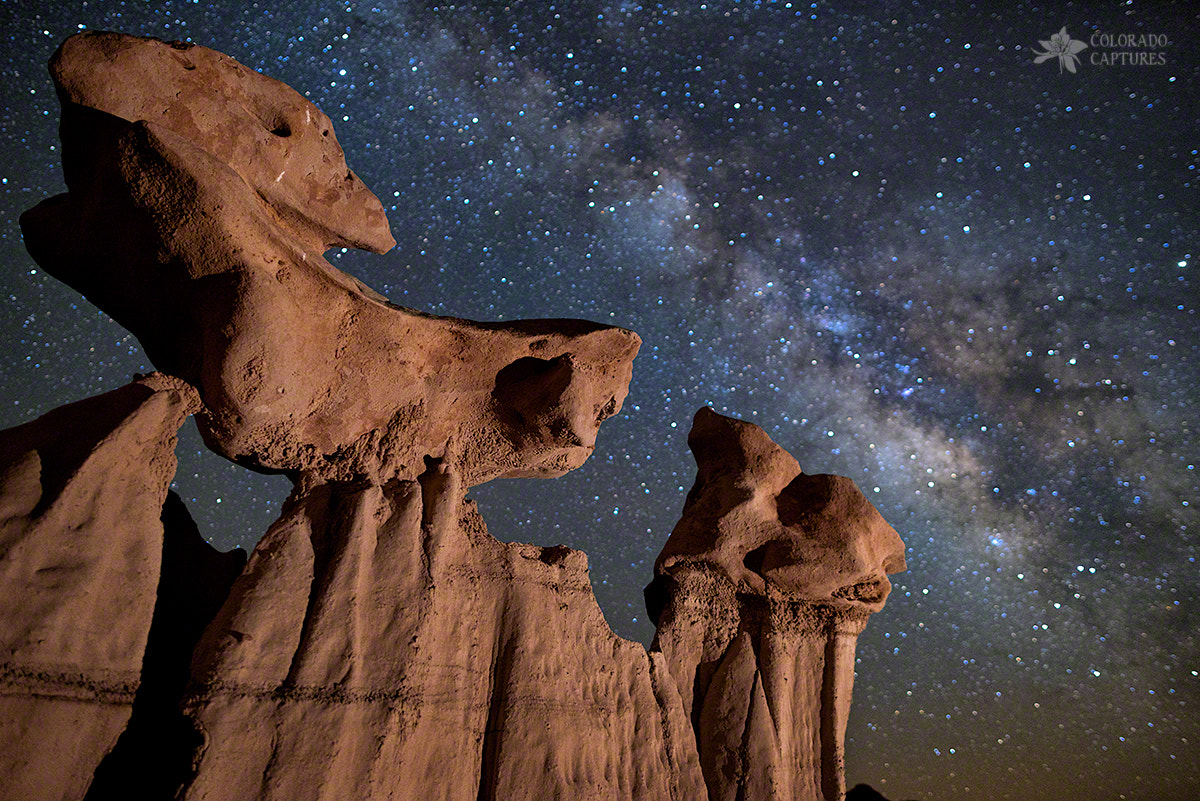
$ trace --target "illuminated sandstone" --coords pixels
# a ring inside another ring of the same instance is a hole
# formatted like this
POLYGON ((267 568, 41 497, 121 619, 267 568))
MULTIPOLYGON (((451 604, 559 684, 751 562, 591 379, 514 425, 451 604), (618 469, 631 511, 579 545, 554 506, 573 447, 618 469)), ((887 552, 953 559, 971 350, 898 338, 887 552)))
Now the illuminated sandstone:
POLYGON ((689 438, 699 472, 680 519, 656 563, 656 577, 646 594, 658 627, 655 645, 664 654, 694 728, 701 762, 711 801, 794 799, 829 801, 844 796, 844 735, 850 707, 856 640, 870 614, 882 608, 891 587, 887 574, 905 570, 903 542, 849 479, 840 476, 804 474, 796 460, 776 445, 760 427, 701 409, 697 412, 689 438))
POLYGON ((22 216, 26 242, 36 260, 134 332, 162 373, 0 434, 0 592, 14 601, 0 612, 0 636, 12 657, 0 674, 2 801, 93 796, 280 801, 377 799, 668 799, 841 801, 842 753, 857 633, 889 594, 888 573, 904 569, 904 544, 847 478, 809 474, 755 426, 701 409, 690 436, 698 477, 646 594, 659 633, 651 650, 613 635, 596 604, 581 551, 496 541, 465 493, 490 478, 555 476, 580 466, 592 452, 600 423, 622 408, 640 339, 629 331, 577 320, 477 323, 399 308, 321 258, 330 245, 385 250, 393 244, 380 203, 347 168, 327 118, 295 92, 205 48, 111 34, 83 34, 65 42, 51 65, 64 107, 64 165, 69 191, 22 216), (167 488, 173 476, 175 430, 193 412, 210 448, 250 468, 288 473, 294 491, 248 561, 210 553, 167 488))
POLYGON ((81 34, 66 41, 51 64, 64 103, 63 136, 68 193, 46 201, 21 216, 27 247, 47 272, 69 284, 135 334, 158 368, 197 387, 204 405, 197 419, 207 445, 230 459, 259 470, 316 473, 329 480, 414 478, 424 471, 426 458, 445 458, 449 442, 459 461, 454 466, 468 487, 497 477, 556 476, 581 465, 592 452, 599 423, 621 409, 640 339, 630 331, 578 320, 537 320, 500 324, 436 317, 396 306, 321 258, 329 245, 362 243, 383 251, 392 245, 380 204, 347 168, 327 118, 294 91, 205 48, 111 34, 81 34))

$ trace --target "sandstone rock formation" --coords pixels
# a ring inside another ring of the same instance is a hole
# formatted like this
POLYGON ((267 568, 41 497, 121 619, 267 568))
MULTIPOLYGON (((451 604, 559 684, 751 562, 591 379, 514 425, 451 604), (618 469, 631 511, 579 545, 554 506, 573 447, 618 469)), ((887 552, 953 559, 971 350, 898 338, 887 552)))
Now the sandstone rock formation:
POLYGON ((585 554, 565 548, 500 543, 489 535, 472 503, 463 501, 458 477, 438 463, 416 482, 299 485, 282 516, 260 543, 219 617, 206 633, 193 661, 193 691, 186 708, 206 734, 188 799, 545 799, 702 799, 703 785, 685 714, 660 656, 612 634, 592 595, 585 554))
POLYGON ((246 554, 240 548, 221 554, 203 539, 179 496, 169 491, 160 516, 164 532, 161 569, 154 608, 129 724, 97 768, 85 801, 122 801, 129 799, 173 799, 176 788, 192 774, 193 754, 202 739, 194 723, 183 715, 179 704, 189 683, 191 656, 203 631, 217 613, 246 562, 246 554))
POLYGON ((0 652, 0 770, 3 798, 79 798, 87 788, 98 764, 126 727, 140 686, 144 655, 156 601, 164 543, 162 510, 175 469, 176 432, 189 413, 199 406, 194 389, 156 373, 115 391, 57 409, 28 424, 0 432, 0 652))
POLYGON ((555 476, 580 465, 591 453, 599 423, 621 408, 640 341, 632 332, 582 321, 550 320, 497 325, 435 317, 394 306, 320 256, 328 245, 362 243, 381 251, 393 244, 378 200, 348 171, 327 117, 292 90, 203 47, 104 33, 86 33, 67 39, 50 64, 63 104, 63 154, 69 193, 44 202, 21 217, 27 247, 46 271, 76 288, 136 335, 156 367, 197 387, 204 403, 198 422, 208 445, 229 458, 260 470, 316 473, 328 479, 412 480, 425 470, 425 458, 444 458, 448 442, 462 458, 455 467, 467 487, 501 476, 555 476))
POLYGON ((231 170, 277 214, 291 236, 317 255, 332 247, 354 247, 384 253, 395 244, 381 203, 348 167, 328 117, 293 89, 211 49, 181 42, 170 42, 97 31, 69 37, 54 55, 49 66, 62 106, 63 161, 69 187, 86 187, 97 168, 107 167, 106 141, 96 134, 122 127, 118 121, 149 123, 204 151, 231 170))
POLYGON ((850 707, 856 641, 870 613, 881 609, 891 588, 886 574, 905 570, 903 542, 847 477, 803 474, 797 462, 754 424, 723 417, 706 408, 697 411, 689 439, 699 470, 681 517, 656 564, 656 577, 646 595, 658 628, 654 647, 661 650, 692 722, 710 801, 786 799, 840 799, 844 794, 844 736, 850 707))
POLYGON ((0 682, 0 801, 52 798, 333 799, 842 799, 841 753, 858 631, 887 598, 887 573, 904 568, 901 541, 848 479, 807 474, 759 428, 701 409, 689 438, 700 470, 646 595, 660 629, 651 650, 614 636, 595 604, 582 552, 495 541, 465 492, 496 476, 553 476, 578 466, 590 455, 600 423, 621 408, 639 339, 625 330, 569 319, 486 325, 397 308, 320 257, 331 243, 385 250, 392 243, 378 202, 347 169, 327 119, 294 92, 204 48, 110 34, 82 34, 63 43, 51 66, 64 106, 64 165, 70 190, 21 218, 29 249, 48 271, 79 289, 137 335, 161 373, 0 435, 0 594, 18 601, 0 609, 0 635, 10 654, 0 682), (168 494, 176 429, 193 412, 211 448, 254 469, 285 471, 294 491, 247 563, 215 554, 200 539, 179 499, 168 494))

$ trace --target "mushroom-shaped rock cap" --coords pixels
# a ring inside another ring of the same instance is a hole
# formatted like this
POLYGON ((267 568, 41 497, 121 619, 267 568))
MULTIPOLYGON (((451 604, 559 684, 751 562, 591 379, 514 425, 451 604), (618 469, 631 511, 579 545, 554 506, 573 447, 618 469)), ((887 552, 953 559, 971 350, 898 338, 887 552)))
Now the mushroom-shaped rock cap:
POLYGON ((694 416, 693 424, 688 436, 688 444, 696 459, 698 472, 694 493, 700 487, 715 483, 727 483, 753 495, 778 494, 802 469, 795 458, 773 442, 760 427, 755 424, 718 414, 709 407, 701 407, 694 416))
POLYGON ((703 409, 698 410, 688 442, 697 461, 697 477, 680 519, 656 563, 656 574, 668 574, 688 566, 706 566, 725 575, 743 591, 765 592, 767 582, 789 597, 874 611, 882 607, 891 586, 886 575, 906 570, 903 541, 850 479, 841 476, 804 474, 793 457, 773 442, 760 427, 703 409))
POLYGON ((168 129, 235 169, 264 199, 296 235, 317 250, 338 246, 385 252, 395 245, 380 201, 348 167, 328 117, 286 84, 265 76, 220 53, 198 45, 106 32, 86 32, 68 38, 53 56, 49 68, 64 107, 64 163, 68 185, 86 179, 88 158, 77 151, 86 151, 95 112, 102 112, 133 123, 144 119, 168 129))
POLYGON ((886 575, 906 570, 904 545, 899 536, 848 477, 825 474, 799 474, 776 498, 776 513, 785 536, 771 540, 761 547, 762 559, 759 572, 790 594, 814 600, 831 600, 860 603, 867 606, 882 605, 891 587, 886 575))

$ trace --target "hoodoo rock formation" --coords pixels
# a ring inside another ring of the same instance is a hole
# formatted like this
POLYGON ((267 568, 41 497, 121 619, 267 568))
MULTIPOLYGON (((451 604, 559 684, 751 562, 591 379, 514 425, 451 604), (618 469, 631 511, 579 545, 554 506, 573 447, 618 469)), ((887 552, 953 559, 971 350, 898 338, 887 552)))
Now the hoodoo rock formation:
POLYGON ((807 474, 758 427, 701 409, 689 437, 698 477, 646 594, 659 633, 651 650, 613 635, 592 596, 585 554, 566 548, 501 543, 491 536, 466 490, 495 477, 557 476, 588 459, 601 422, 621 409, 640 340, 630 331, 571 319, 489 325, 400 309, 321 258, 330 245, 386 250, 393 244, 380 203, 347 168, 328 119, 293 90, 202 47, 102 32, 67 39, 50 64, 63 106, 63 159, 69 192, 27 211, 21 223, 33 257, 136 334, 160 372, 0 435, 0 784, 0 800, 138 798, 229 799, 668 799, 841 801, 842 755, 857 633, 888 596, 890 572, 905 569, 901 540, 847 478, 807 474), (179 499, 169 495, 176 430, 191 413, 214 451, 254 469, 286 472, 295 485, 282 513, 245 562, 201 543, 179 499))
POLYGON ((225 607, 206 633, 193 661, 193 690, 185 705, 207 736, 187 798, 328 799, 365 798, 491 799, 693 799, 705 796, 693 745, 680 735, 690 729, 661 657, 611 634, 592 595, 585 554, 565 548, 500 543, 489 535, 472 503, 463 500, 460 481, 439 462, 417 481, 375 485, 300 484, 283 515, 260 543, 225 607))
POLYGON ((45 201, 21 217, 27 248, 48 273, 73 286, 136 335, 157 368, 196 387, 205 405, 197 419, 207 444, 225 457, 262 470, 316 473, 327 479, 413 480, 425 469, 424 457, 444 458, 448 442, 465 459, 455 466, 467 487, 501 476, 559 475, 582 464, 594 446, 598 424, 621 408, 640 341, 633 332, 572 319, 490 324, 435 317, 395 306, 321 257, 330 246, 363 244, 382 252, 393 244, 380 203, 347 167, 328 118, 295 91, 206 48, 108 33, 86 33, 67 40, 50 63, 63 106, 62 139, 68 193, 45 201))
POLYGON ((655 581, 647 589, 647 602, 658 628, 654 647, 663 653, 695 730, 700 760, 711 801, 746 799, 840 799, 844 794, 844 736, 850 707, 856 641, 870 614, 882 608, 891 587, 887 574, 905 570, 904 545, 897 534, 847 477, 803 474, 796 460, 772 442, 760 427, 700 408, 688 438, 699 470, 680 519, 657 561, 655 581))

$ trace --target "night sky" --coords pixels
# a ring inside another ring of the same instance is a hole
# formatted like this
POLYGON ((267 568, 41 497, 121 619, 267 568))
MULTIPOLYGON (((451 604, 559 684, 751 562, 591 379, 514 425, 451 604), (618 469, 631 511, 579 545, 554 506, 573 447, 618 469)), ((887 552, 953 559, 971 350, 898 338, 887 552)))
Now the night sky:
MULTIPOLYGON (((350 165, 384 202, 399 246, 386 256, 332 250, 327 258, 405 307, 481 320, 576 316, 634 329, 644 341, 624 411, 603 425, 594 457, 558 481, 498 481, 471 491, 496 537, 586 550, 597 598, 617 634, 650 642, 641 593, 695 474, 685 435, 700 405, 758 423, 808 471, 850 475, 907 542, 909 568, 861 639, 848 747, 848 783, 868 782, 892 799, 1195 799, 1200 797, 1200 644, 1197 443, 1200 84, 1200 16, 1185 3, 1026 4, 777 2, 489 4, 109 2, 1 2, 3 87, 0 427, 19 424, 62 404, 113 389, 151 368, 135 339, 76 293, 40 271, 23 250, 17 215, 63 189, 56 129, 59 108, 44 65, 63 38, 86 27, 203 43, 295 87, 331 116, 350 165), (1062 27, 1087 50, 1034 62, 1062 27)), ((204 451, 190 422, 181 439, 176 487, 215 546, 250 548, 278 512, 289 482, 250 473, 204 451)))

